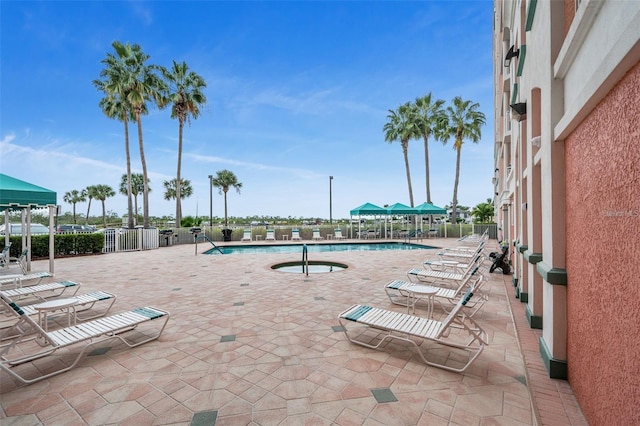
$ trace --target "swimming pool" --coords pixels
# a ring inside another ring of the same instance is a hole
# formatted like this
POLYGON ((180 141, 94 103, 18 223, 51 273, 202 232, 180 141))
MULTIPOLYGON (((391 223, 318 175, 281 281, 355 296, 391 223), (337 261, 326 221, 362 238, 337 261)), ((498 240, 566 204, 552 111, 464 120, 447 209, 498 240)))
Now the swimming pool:
MULTIPOLYGON (((313 244, 306 244, 308 253, 340 252, 349 251, 369 251, 392 250, 417 250, 434 249, 438 247, 400 242, 388 242, 386 243, 335 243, 313 244)), ((251 245, 219 247, 219 251, 213 248, 203 254, 220 254, 221 250, 223 254, 248 254, 271 253, 301 253, 303 248, 303 244, 271 244, 267 245, 251 245)))

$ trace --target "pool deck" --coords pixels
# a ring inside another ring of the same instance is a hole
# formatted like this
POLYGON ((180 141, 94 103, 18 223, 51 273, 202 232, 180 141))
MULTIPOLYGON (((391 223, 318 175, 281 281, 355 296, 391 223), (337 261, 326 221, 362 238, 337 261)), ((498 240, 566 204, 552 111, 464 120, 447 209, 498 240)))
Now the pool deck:
MULTIPOLYGON (((475 318, 489 335, 489 345, 463 375, 424 365, 408 346, 395 343, 377 351, 348 343, 338 326, 337 315, 355 302, 398 311, 407 309, 390 303, 383 286, 392 279, 406 279, 406 272, 436 254, 431 250, 314 253, 310 260, 338 261, 350 267, 344 271, 308 275, 271 271, 273 263, 301 260, 299 255, 283 254, 229 255, 202 255, 211 245, 199 242, 197 254, 195 245, 180 245, 147 251, 55 259, 55 279, 81 282, 79 294, 95 290, 110 291, 118 296, 111 313, 149 305, 168 310, 172 316, 161 338, 130 350, 115 340, 95 346, 104 350, 85 357, 70 371, 31 385, 17 384, 5 371, 0 371, 0 423, 4 425, 96 425, 115 424, 148 425, 512 425, 587 425, 567 381, 549 379, 537 350, 540 331, 528 328, 523 305, 515 298, 511 275, 485 273, 488 302, 475 318)), ((424 244, 445 247, 457 244, 455 239, 427 239, 424 244)), ((33 271, 47 270, 48 261, 35 261, 33 271)), ((41 361, 41 367, 59 360, 58 354, 41 361)), ((496 242, 491 241, 486 252, 498 250, 496 242)), ((30 371, 28 366, 17 366, 22 373, 30 371)), ((436 317, 442 313, 436 306, 436 317)))

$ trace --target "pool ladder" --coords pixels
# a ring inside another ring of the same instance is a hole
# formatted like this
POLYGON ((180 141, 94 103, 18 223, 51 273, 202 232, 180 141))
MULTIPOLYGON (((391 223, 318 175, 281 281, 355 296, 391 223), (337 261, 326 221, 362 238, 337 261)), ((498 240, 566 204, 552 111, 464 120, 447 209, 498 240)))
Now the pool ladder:
POLYGON ((302 272, 306 274, 307 277, 309 274, 309 269, 308 252, 307 245, 303 244, 302 256, 302 260, 301 265, 302 263, 302 272))

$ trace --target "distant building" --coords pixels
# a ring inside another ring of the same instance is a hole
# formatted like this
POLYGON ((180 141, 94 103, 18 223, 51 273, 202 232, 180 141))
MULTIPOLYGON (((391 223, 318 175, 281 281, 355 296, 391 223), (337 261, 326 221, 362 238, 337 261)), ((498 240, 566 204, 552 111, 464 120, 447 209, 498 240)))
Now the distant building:
MULTIPOLYGON (((470 213, 469 211, 462 211, 458 209, 456 212, 456 215, 458 219, 465 223, 471 223, 473 222, 473 218, 470 213)), ((452 223, 456 223, 458 222, 453 220, 453 213, 452 209, 448 209, 447 212, 447 216, 450 222, 452 223)))
POLYGON ((542 329, 538 348, 550 377, 568 380, 590 424, 639 424, 640 366, 640 247, 638 233, 640 220, 640 1, 565 0, 561 1, 518 0, 495 0, 494 35, 495 131, 495 215, 504 239, 510 242, 515 297, 526 304, 526 316, 531 328, 542 329))

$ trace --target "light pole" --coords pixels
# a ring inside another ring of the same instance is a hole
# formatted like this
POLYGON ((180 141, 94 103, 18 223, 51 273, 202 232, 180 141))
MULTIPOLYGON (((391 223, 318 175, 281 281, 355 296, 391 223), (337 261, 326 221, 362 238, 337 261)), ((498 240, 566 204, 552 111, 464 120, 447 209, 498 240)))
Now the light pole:
POLYGON ((329 202, 330 224, 332 224, 332 184, 333 176, 329 176, 329 202))
POLYGON ((210 183, 210 225, 212 229, 212 233, 213 231, 212 212, 212 182, 213 176, 211 175, 208 176, 210 183))

